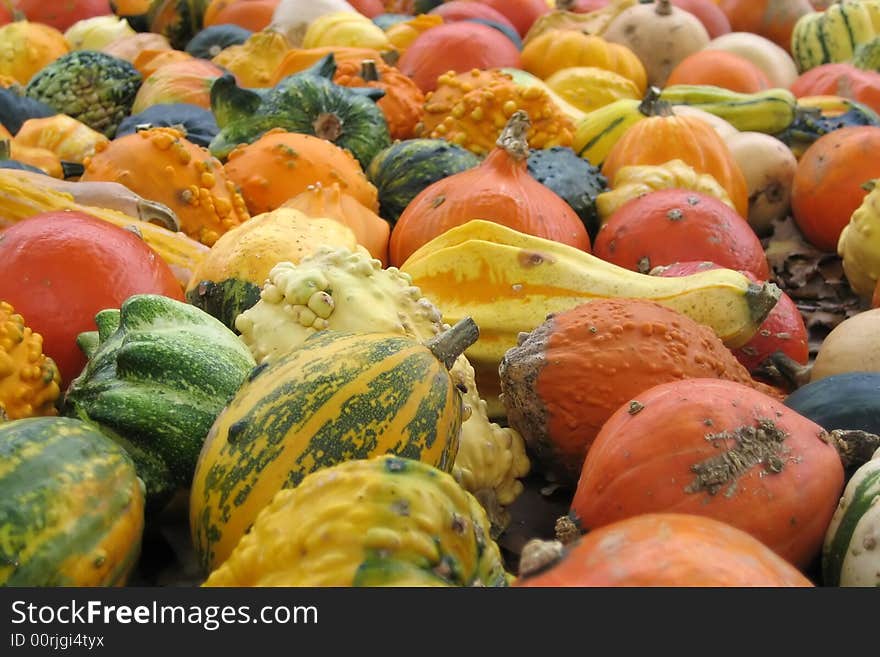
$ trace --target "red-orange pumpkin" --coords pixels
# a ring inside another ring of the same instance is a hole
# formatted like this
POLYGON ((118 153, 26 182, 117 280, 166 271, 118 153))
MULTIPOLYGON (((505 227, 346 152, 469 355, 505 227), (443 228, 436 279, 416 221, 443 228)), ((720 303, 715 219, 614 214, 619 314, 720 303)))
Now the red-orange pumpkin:
POLYGON ((661 114, 638 121, 623 134, 610 150, 602 166, 602 172, 607 180, 613 180, 619 169, 628 165, 659 165, 674 159, 681 159, 699 173, 710 174, 726 190, 738 213, 743 217, 748 217, 748 188, 743 172, 724 141, 710 124, 694 116, 675 116, 662 104, 657 106, 661 114))
POLYGON ((840 234, 868 192, 861 186, 869 180, 880 177, 880 158, 876 157, 880 146, 880 127, 870 126, 850 126, 827 133, 811 144, 798 161, 792 187, 791 204, 794 220, 808 241, 822 251, 835 253, 840 234))
POLYGON ((386 12, 382 0, 348 0, 348 3, 360 13, 371 19, 386 12))
POLYGON ((227 24, 233 24, 255 32, 261 31, 269 25, 275 10, 281 0, 238 0, 221 7, 204 20, 203 25, 208 26, 227 24))
POLYGON ((525 36, 536 19, 550 11, 550 7, 545 0, 478 0, 482 3, 496 10, 507 18, 514 26, 521 36, 525 36))
POLYGON ((549 318, 518 345, 507 351, 499 367, 501 389, 508 420, 520 433, 540 461, 564 480, 576 481, 585 456, 606 420, 624 403, 657 384, 682 379, 715 377, 740 382, 781 398, 783 394, 754 380, 711 329, 698 323, 681 313, 652 301, 627 298, 595 299, 549 318))
MULTIPOLYGON (((638 516, 599 528, 564 548, 558 560, 552 561, 544 569, 531 575, 523 574, 514 582, 514 587, 813 587, 812 583, 792 565, 750 535, 736 528, 708 517, 673 513, 657 513, 638 516)), ((521 571, 543 564, 539 558, 533 566, 532 551, 528 543, 519 566, 521 571)))
POLYGON ((701 85, 712 85, 743 93, 755 93, 770 88, 772 84, 762 69, 746 58, 736 54, 720 50, 707 50, 703 49, 687 56, 672 69, 666 81, 667 86, 686 84, 701 85))
POLYGON ((431 28, 419 35, 409 46, 399 60, 398 67, 402 72, 412 78, 423 92, 435 90, 438 76, 451 70, 460 73, 472 70, 509 67, 520 68, 520 53, 512 41, 500 31, 486 25, 468 21, 457 21, 431 28))
POLYGON ((37 22, 49 25, 63 32, 80 20, 113 14, 108 0, 12 0, 11 4, 31 22, 37 22))
POLYGON ((818 556, 827 528, 842 493, 845 478, 844 467, 834 439, 817 424, 770 397, 742 384, 714 379, 668 382, 635 395, 608 419, 587 454, 570 511, 583 529, 592 529, 641 514, 670 511, 708 516, 744 530, 799 568, 805 568, 818 556))
POLYGON ((771 40, 790 53, 792 28, 800 17, 815 10, 808 0, 720 0, 719 6, 729 19, 732 31, 739 32, 751 32, 771 40))
POLYGON ((471 0, 451 0, 431 9, 428 14, 440 15, 446 23, 470 19, 481 19, 494 22, 516 31, 516 28, 504 14, 484 3, 471 0))
POLYGON ((718 4, 717 0, 671 0, 673 5, 690 13, 697 17, 706 29, 709 35, 712 39, 732 31, 731 25, 727 16, 718 4))
POLYGON ((691 260, 708 260, 728 268, 749 271, 760 280, 768 280, 769 268, 762 244, 746 220, 727 205, 714 197, 685 189, 667 189, 654 191, 628 201, 611 215, 600 230, 593 246, 593 253, 603 259, 631 270, 646 273, 656 266, 691 260))
POLYGON ((836 95, 851 99, 865 104, 880 113, 880 73, 875 71, 860 69, 848 63, 842 62, 825 64, 815 67, 803 73, 792 83, 790 90, 798 97, 821 95, 836 95))
POLYGON ((399 267, 419 247, 449 229, 477 218, 496 222, 525 233, 557 241, 588 251, 590 247, 589 235, 577 215, 563 199, 528 174, 527 162, 529 151, 526 137, 530 124, 526 112, 516 111, 498 139, 498 144, 478 166, 437 181, 420 192, 408 205, 393 228, 389 248, 390 263, 399 267))

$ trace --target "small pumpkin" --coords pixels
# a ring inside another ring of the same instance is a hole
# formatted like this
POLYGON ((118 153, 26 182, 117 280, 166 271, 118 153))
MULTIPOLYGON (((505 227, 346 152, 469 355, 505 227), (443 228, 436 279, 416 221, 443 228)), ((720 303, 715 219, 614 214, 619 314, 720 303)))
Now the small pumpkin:
POLYGON ((25 85, 44 67, 70 51, 70 47, 63 35, 58 29, 42 23, 24 20, 12 22, 0 27, 0 74, 14 78, 20 85, 25 85))
POLYGON ((619 407, 654 385, 682 379, 717 377, 772 392, 770 387, 755 381, 711 330, 677 311, 648 300, 608 298, 593 300, 552 316, 521 339, 519 344, 506 352, 499 366, 502 400, 511 426, 518 430, 539 461, 567 483, 576 481, 584 459, 603 426, 619 407))
POLYGON ((880 72, 869 70, 860 69, 846 62, 819 65, 801 74, 791 85, 790 90, 798 97, 821 95, 835 95, 861 102, 868 106, 876 112, 880 112, 880 72))
POLYGON ((387 262, 387 255, 390 227, 388 223, 349 194, 343 192, 338 181, 325 187, 319 181, 283 203, 280 207, 297 209, 309 216, 335 219, 352 229, 359 244, 367 249, 373 258, 378 259, 384 266, 387 262))
POLYGON ((813 587, 812 583, 800 571, 750 535, 728 524, 706 517, 680 513, 652 513, 626 519, 601 527, 566 545, 556 542, 535 541, 525 544, 520 560, 519 576, 512 586, 530 588, 545 587, 813 587))
POLYGON ((610 180, 614 180, 618 170, 624 166, 639 164, 661 164, 672 159, 680 159, 699 173, 712 175, 727 192, 740 216, 748 217, 748 188, 742 171, 723 139, 708 123, 696 117, 675 115, 660 105, 660 115, 649 116, 633 124, 617 141, 608 153, 602 165, 602 172, 610 180))
POLYGON ((166 37, 159 34, 148 32, 143 32, 119 38, 104 46, 101 51, 105 53, 125 60, 133 64, 140 53, 145 50, 155 51, 172 50, 171 46, 166 37))
POLYGON ((527 169, 529 146, 526 136, 530 128, 529 114, 519 110, 513 113, 497 141, 497 145, 480 165, 439 181, 424 189, 407 207, 393 228, 389 250, 390 262, 399 267, 419 247, 450 228, 461 225, 476 217, 500 223, 516 230, 565 243, 586 251, 590 249, 589 236, 582 222, 565 201, 531 177, 527 169))
POLYGON ((303 48, 314 48, 328 46, 336 46, 359 47, 381 50, 387 50, 392 47, 385 32, 366 17, 359 13, 343 11, 327 13, 311 22, 308 26, 301 44, 303 48))
POLYGON ((182 50, 168 49, 161 48, 156 50, 150 49, 141 50, 135 57, 132 63, 135 69, 140 73, 143 78, 147 78, 157 71, 160 67, 177 63, 190 61, 194 59, 191 55, 182 50))
POLYGON ((853 126, 838 129, 822 136, 810 145, 798 162, 794 177, 791 194, 791 208, 795 222, 807 240, 817 248, 826 252, 835 253, 841 233, 868 192, 862 185, 874 178, 880 177, 880 162, 874 155, 880 147, 880 126, 853 126))
POLYGON ((318 183, 330 187, 335 181, 343 191, 374 212, 378 209, 377 192, 374 186, 369 182, 359 164, 351 154, 328 141, 309 135, 273 128, 251 144, 240 146, 231 152, 224 167, 227 176, 240 190, 251 213, 260 214, 273 210, 292 197, 304 191, 311 185, 318 183))
POLYGON ((62 161, 82 163, 86 157, 91 156, 99 146, 109 143, 108 138, 77 120, 64 114, 59 114, 52 117, 34 118, 25 121, 15 136, 13 145, 47 149, 52 152, 62 161))
POLYGON ((732 31, 753 33, 768 39, 790 53, 793 27, 802 16, 815 11, 808 0, 719 0, 719 6, 729 18, 732 31))
POLYGON ((235 25, 254 32, 265 30, 271 23, 275 12, 281 0, 237 0, 221 8, 209 16, 206 9, 203 27, 223 25, 235 25))
POLYGON ((759 67, 766 76, 773 87, 788 88, 798 78, 798 71, 796 65, 787 50, 768 39, 757 34, 749 32, 732 32, 713 38, 704 49, 722 51, 738 55, 747 59, 759 67))
POLYGON ((679 62, 670 72, 666 82, 666 86, 686 84, 701 85, 712 85, 742 93, 756 93, 771 87, 771 83, 761 68, 746 58, 736 54, 724 51, 703 49, 689 55, 679 62))
POLYGON ((844 271, 848 282, 853 291, 866 300, 870 298, 880 278, 880 224, 880 204, 880 189, 878 189, 878 180, 872 180, 864 185, 869 191, 842 231, 837 246, 838 255, 842 258, 844 271))
POLYGON ((539 17, 550 12, 551 6, 544 0, 479 0, 484 4, 496 10, 507 18, 514 26, 521 36, 525 36, 532 25, 539 17))
POLYGON ((713 379, 668 382, 642 391, 620 406, 602 427, 584 461, 570 513, 582 529, 593 529, 645 513, 674 511, 711 517, 746 531, 799 569, 807 568, 820 554, 824 536, 844 487, 845 469, 860 466, 880 444, 880 437, 867 434, 828 433, 820 426, 767 395, 734 381, 713 379))
POLYGON ((220 162, 211 156, 208 150, 190 142, 177 128, 153 127, 114 140, 105 146, 99 145, 95 154, 85 159, 85 171, 80 180, 118 182, 146 198, 164 203, 175 212, 180 220, 182 233, 210 247, 224 233, 249 218, 244 199, 226 175, 220 162))
POLYGON ((649 192, 624 204, 611 215, 600 230, 593 246, 594 254, 603 259, 625 268, 646 273, 656 266, 691 260, 708 260, 727 268, 748 271, 761 281, 769 279, 769 268, 762 244, 745 219, 730 207, 712 196, 689 190, 669 189, 649 192))
POLYGON ((876 349, 878 330, 880 323, 880 309, 871 309, 856 314, 842 321, 822 341, 810 372, 809 379, 812 382, 834 375, 852 372, 880 372, 880 352, 876 349))
POLYGON ((623 98, 634 99, 641 99, 642 93, 633 81, 618 74, 601 68, 588 66, 574 66, 558 70, 545 80, 546 84, 556 93, 583 112, 587 112, 623 98))
POLYGON ((210 109, 210 91, 212 82, 225 73, 222 68, 208 61, 187 56, 184 60, 159 66, 153 73, 146 77, 137 92, 130 114, 138 114, 155 105, 177 103, 192 105, 205 109, 210 109))

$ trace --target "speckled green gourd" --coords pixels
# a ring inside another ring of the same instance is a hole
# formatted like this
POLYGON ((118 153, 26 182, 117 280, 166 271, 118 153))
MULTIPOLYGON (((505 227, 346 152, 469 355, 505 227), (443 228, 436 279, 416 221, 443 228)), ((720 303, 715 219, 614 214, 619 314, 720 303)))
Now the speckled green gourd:
POLYGON ((129 451, 145 484, 151 509, 162 506, 177 490, 189 487, 203 441, 216 417, 256 364, 246 346, 222 323, 194 306, 159 295, 136 295, 129 298, 120 308, 101 311, 95 318, 99 331, 81 334, 77 342, 90 359, 80 376, 72 381, 65 395, 63 414, 93 422, 129 451))
POLYGON ((207 580, 204 586, 507 586, 514 578, 505 571, 498 546, 489 536, 489 521, 479 503, 446 473, 422 462, 386 455, 366 460, 353 460, 310 474, 297 488, 279 491, 229 557, 207 580))

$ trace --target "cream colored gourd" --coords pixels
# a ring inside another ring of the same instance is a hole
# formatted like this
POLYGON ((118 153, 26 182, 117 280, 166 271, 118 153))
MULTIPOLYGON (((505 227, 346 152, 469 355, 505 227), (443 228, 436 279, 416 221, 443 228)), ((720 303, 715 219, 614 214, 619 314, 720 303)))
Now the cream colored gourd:
POLYGON ((626 46, 638 56, 645 68, 648 86, 664 86, 669 75, 675 66, 687 56, 704 48, 711 40, 702 23, 692 14, 671 5, 670 0, 657 0, 652 4, 640 4, 626 9, 616 16, 601 35, 605 40, 626 46))
POLYGON ((731 137, 739 132, 736 127, 721 117, 694 106, 686 105, 674 105, 672 108, 672 114, 679 116, 694 116, 708 123, 726 143, 731 137))
POLYGON ((764 236, 770 233, 774 221, 783 219, 789 211, 792 186, 797 165, 797 160, 790 148, 777 138, 764 133, 745 131, 733 134, 725 140, 732 154, 739 165, 746 179, 749 198, 748 222, 757 235, 764 236))
POLYGON ((853 372, 880 372, 880 308, 862 312, 850 317, 839 324, 826 336, 821 345, 810 373, 810 382, 815 381, 832 375, 853 372))
POLYGON ((266 30, 280 32, 286 36, 292 47, 302 47, 302 41, 310 24, 322 16, 335 12, 348 12, 357 13, 356 9, 344 0, 281 0, 275 10, 270 24, 266 30))
POLYGON ((705 48, 724 51, 744 57, 760 68, 774 87, 789 88, 798 76, 797 66, 787 51, 765 37, 749 32, 732 32, 716 37, 705 48))

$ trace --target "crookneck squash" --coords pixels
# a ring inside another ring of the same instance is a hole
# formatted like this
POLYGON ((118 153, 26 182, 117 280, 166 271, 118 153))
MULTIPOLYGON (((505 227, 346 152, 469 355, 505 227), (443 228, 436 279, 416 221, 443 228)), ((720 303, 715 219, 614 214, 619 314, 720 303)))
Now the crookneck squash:
MULTIPOLYGON (((447 472, 453 468, 462 420, 462 398, 448 369, 477 336, 477 326, 471 321, 464 321, 424 344, 410 337, 386 333, 347 333, 325 330, 308 337, 300 347, 257 369, 215 420, 199 459, 191 491, 190 518, 194 543, 203 568, 208 571, 223 563, 279 489, 297 487, 309 473, 353 459, 364 459, 388 453, 425 462, 447 472)), ((315 316, 332 313, 331 304, 315 304, 315 316)))
POLYGON ((226 561, 210 574, 204 586, 326 586, 330 587, 377 586, 507 586, 512 577, 506 572, 499 548, 488 534, 489 526, 486 514, 474 497, 462 489, 448 474, 419 461, 384 454, 368 460, 352 460, 312 473, 296 489, 280 491, 257 517, 252 530, 244 536, 226 561))
POLYGON ((215 418, 256 364, 249 351, 236 335, 217 320, 194 306, 159 295, 135 295, 127 299, 119 309, 105 309, 95 316, 98 331, 80 334, 77 342, 89 360, 81 374, 70 383, 64 397, 64 414, 88 421, 124 446, 135 462, 138 474, 145 483, 149 508, 158 511, 177 490, 189 487, 202 444, 215 418))
POLYGON ((29 418, 0 423, 0 458, 4 466, 0 478, 0 521, 4 529, 0 537, 0 584, 13 587, 87 587, 124 585, 139 556, 144 522, 143 486, 127 453, 118 445, 87 423, 71 418, 29 418))

